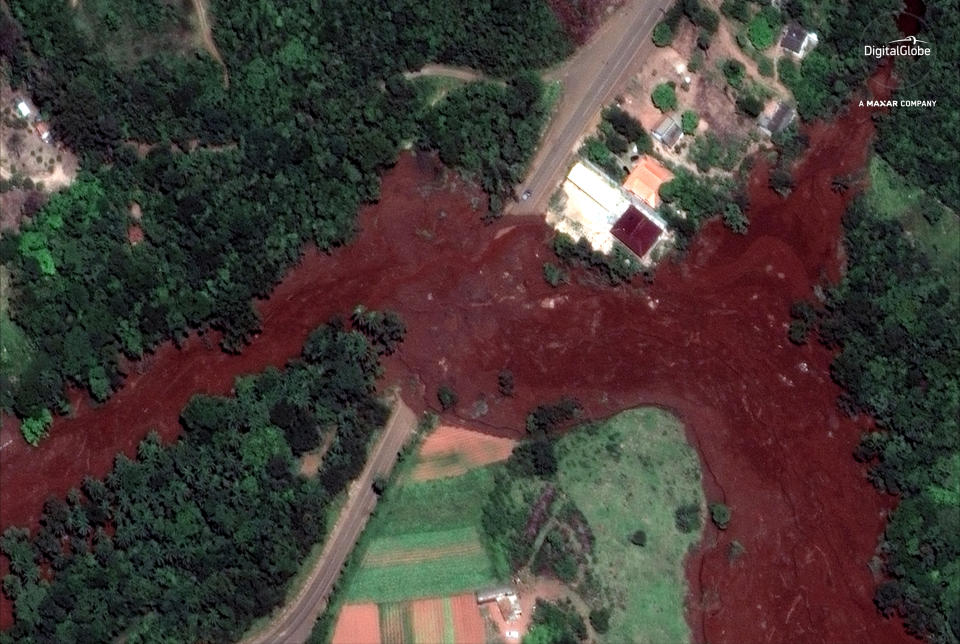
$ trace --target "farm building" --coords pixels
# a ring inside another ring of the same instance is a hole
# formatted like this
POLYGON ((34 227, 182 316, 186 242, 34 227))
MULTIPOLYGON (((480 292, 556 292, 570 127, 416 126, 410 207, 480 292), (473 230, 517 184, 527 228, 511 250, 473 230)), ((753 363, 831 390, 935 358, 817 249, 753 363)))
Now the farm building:
POLYGON ((655 217, 645 209, 631 205, 618 220, 611 230, 611 234, 640 258, 644 258, 657 243, 664 231, 665 226, 655 217))
POLYGON ((560 218, 551 222, 559 231, 567 234, 576 239, 584 238, 596 250, 608 252, 612 249, 614 241, 609 232, 610 228, 630 203, 628 197, 621 188, 612 181, 601 171, 588 162, 580 161, 574 165, 562 187, 564 204, 560 218))
POLYGON ((35 130, 40 137, 43 142, 47 143, 51 143, 52 136, 49 127, 46 123, 42 121, 38 121, 35 126, 35 130))
POLYGON ((781 51, 799 60, 816 47, 819 41, 816 33, 807 31, 797 23, 790 23, 784 29, 781 37, 780 44, 781 51))
POLYGON ((657 125, 652 132, 652 137, 657 141, 669 148, 676 144, 683 136, 682 126, 678 120, 672 115, 665 115, 657 125))
POLYGON ((504 586, 480 591, 476 594, 478 604, 482 604, 490 602, 495 602, 499 610, 504 621, 508 622, 512 622, 518 619, 522 614, 519 599, 514 589, 509 586, 504 586))
POLYGON ((654 209, 659 207, 661 203, 659 189, 662 184, 673 179, 674 175, 658 161, 649 155, 643 155, 639 159, 624 182, 623 187, 629 192, 642 200, 654 209))
POLYGON ((759 129, 765 134, 769 136, 781 132, 792 123, 796 116, 796 110, 786 103, 777 101, 771 101, 758 119, 757 124, 759 129))

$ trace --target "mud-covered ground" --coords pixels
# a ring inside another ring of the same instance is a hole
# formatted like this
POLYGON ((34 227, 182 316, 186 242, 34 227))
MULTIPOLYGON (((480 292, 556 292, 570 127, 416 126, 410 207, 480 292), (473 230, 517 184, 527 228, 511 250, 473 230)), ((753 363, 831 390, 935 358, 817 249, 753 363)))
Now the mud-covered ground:
MULTIPOLYGON (((872 127, 868 112, 859 111, 811 131, 812 150, 798 169, 796 190, 784 201, 766 189, 766 169, 759 164, 751 180, 750 234, 739 237, 712 223, 683 261, 661 265, 653 284, 611 289, 587 285, 575 271, 573 283, 554 290, 542 279, 542 262, 552 259, 549 230, 537 218, 507 218, 490 227, 480 223, 480 194, 449 176, 431 158, 405 156, 385 178, 381 203, 361 212, 358 239, 329 256, 311 252, 260 307, 264 330, 240 356, 223 355, 209 338, 193 338, 181 349, 168 345, 132 370, 126 386, 100 409, 76 395, 74 416, 56 420, 51 437, 36 450, 26 447, 8 418, 2 432, 0 525, 35 524, 44 498, 79 484, 85 474, 104 475, 119 449, 131 453, 148 430, 157 429, 168 441, 178 433, 178 412, 194 392, 226 393, 236 375, 280 364, 297 352, 310 329, 358 304, 400 311, 410 330, 399 352, 386 361, 385 385, 400 384, 404 399, 417 410, 436 405, 436 387, 446 383, 458 391, 460 403, 445 420, 501 435, 521 435, 525 414, 536 404, 572 394, 593 418, 642 404, 664 405, 682 418, 702 460, 707 497, 730 505, 734 517, 725 533, 708 527, 702 548, 687 559, 690 621, 696 640, 714 642, 910 642, 897 623, 882 620, 871 603, 874 581, 867 566, 890 504, 873 490, 850 455, 863 428, 839 413, 834 402, 839 391, 828 376, 829 352, 818 346, 795 347, 785 339, 791 301, 811 294, 813 285, 838 277, 841 263, 840 220, 847 197, 830 192, 831 177, 862 168, 872 127), (508 368, 517 380, 513 398, 497 394, 497 373, 508 368), (746 551, 731 564, 728 545, 736 539, 746 551)), ((3 602, 3 623, 9 623, 9 602, 3 602)))

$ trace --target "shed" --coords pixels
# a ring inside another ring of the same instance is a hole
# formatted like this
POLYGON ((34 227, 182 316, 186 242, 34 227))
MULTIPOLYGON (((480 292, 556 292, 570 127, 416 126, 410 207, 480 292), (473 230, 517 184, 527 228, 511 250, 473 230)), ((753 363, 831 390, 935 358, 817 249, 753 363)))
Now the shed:
POLYGON ((513 588, 509 586, 500 586, 477 591, 476 594, 477 603, 480 604, 493 601, 495 602, 501 597, 506 595, 515 594, 515 592, 513 588))
POLYGON ((32 113, 32 111, 28 104, 23 99, 17 102, 16 108, 18 112, 22 118, 28 118, 32 113))
POLYGON ((802 58, 818 44, 818 37, 814 32, 809 32, 797 23, 793 22, 788 24, 783 31, 780 42, 780 48, 785 52, 792 55, 797 58, 802 58))
POLYGON ((645 202, 653 208, 658 208, 661 202, 659 191, 660 186, 674 178, 673 173, 665 167, 656 159, 648 155, 643 155, 639 159, 624 182, 623 187, 628 191, 645 202))
POLYGON ((610 233, 642 259, 647 253, 658 241, 662 231, 659 225, 652 219, 648 217, 635 206, 630 205, 612 228, 610 233))
POLYGON ((771 104, 770 109, 765 110, 760 116, 757 123, 760 130, 769 136, 781 132, 792 123, 796 116, 796 110, 788 104, 781 102, 776 102, 771 104))
POLYGON ((43 142, 48 143, 51 141, 51 133, 48 125, 44 121, 40 121, 35 124, 35 129, 37 133, 40 137, 43 142))
POLYGON ((652 133, 653 138, 668 147, 672 147, 682 138, 683 134, 682 128, 680 122, 672 115, 665 115, 654 129, 652 133))

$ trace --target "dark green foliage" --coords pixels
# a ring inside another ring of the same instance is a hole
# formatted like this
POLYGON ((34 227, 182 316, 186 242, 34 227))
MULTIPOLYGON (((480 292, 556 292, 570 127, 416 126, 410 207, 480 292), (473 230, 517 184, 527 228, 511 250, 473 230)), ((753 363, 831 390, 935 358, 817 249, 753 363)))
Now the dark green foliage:
POLYGON ((793 303, 790 310, 791 322, 789 327, 788 336, 791 342, 798 345, 805 344, 810 331, 815 328, 819 320, 819 315, 815 308, 807 301, 801 300, 793 303))
POLYGON ((443 411, 453 408, 457 404, 459 399, 457 394, 449 385, 441 385, 437 392, 437 397, 443 411))
MULTIPOLYGON (((74 10, 57 0, 16 0, 0 8, 0 43, 13 85, 30 93, 48 118, 55 136, 77 152, 85 170, 68 190, 55 195, 2 251, 13 280, 12 315, 37 350, 36 359, 1 402, 25 419, 62 406, 64 385, 80 385, 101 401, 122 383, 118 357, 137 358, 167 339, 181 340, 192 330, 220 329, 224 349, 237 352, 260 327, 250 299, 266 296, 311 240, 325 251, 351 238, 358 206, 379 198, 379 173, 393 163, 402 144, 415 139, 433 140, 445 159, 475 173, 491 194, 499 200, 535 145, 543 119, 539 82, 521 70, 549 65, 569 51, 569 44, 546 4, 538 0, 504 3, 380 0, 372 4, 333 0, 320 11, 308 3, 216 3, 216 40, 230 80, 210 57, 168 45, 192 9, 173 2, 83 2, 74 10), (469 66, 498 75, 517 75, 506 87, 469 84, 430 109, 401 75, 429 61, 469 66), (126 237, 131 201, 142 206, 144 241, 132 247, 126 237), (453 127, 442 120, 465 118, 455 129, 471 137, 469 149, 444 133, 453 127), (149 147, 144 158, 131 143, 149 147)), ((380 348, 388 353, 389 336, 380 348)))
POLYGON ((704 52, 698 49, 693 51, 690 59, 687 64, 687 69, 691 72, 696 73, 701 69, 704 61, 704 52))
POLYGON ((452 91, 426 115, 423 125, 425 141, 429 147, 436 148, 445 163, 462 169, 469 175, 475 177, 488 194, 502 199, 512 194, 514 186, 523 178, 528 160, 535 148, 546 120, 547 106, 543 101, 543 84, 535 74, 529 73, 515 77, 504 87, 494 83, 471 83, 452 91))
POLYGON ((705 136, 696 138, 690 148, 689 156, 694 162, 700 172, 706 172, 715 167, 730 171, 734 170, 742 158, 746 147, 744 141, 728 137, 722 138, 713 132, 709 130, 705 136))
POLYGON ((773 45, 776 36, 778 24, 771 24, 764 12, 759 12, 750 22, 747 28, 747 32, 750 42, 757 50, 762 51, 773 45))
POLYGON ((768 183, 770 187, 783 197, 786 197, 791 192, 794 185, 793 177, 788 169, 780 166, 777 166, 770 171, 768 179, 768 183))
POLYGON ((584 238, 574 242, 572 238, 563 233, 559 233, 554 239, 554 252, 567 265, 581 264, 602 278, 605 283, 614 286, 630 281, 639 271, 639 263, 629 252, 616 245, 610 255, 593 250, 584 238))
POLYGON ((526 431, 533 435, 543 435, 560 428, 565 424, 579 417, 582 412, 582 406, 576 399, 565 397, 552 404, 541 404, 526 416, 526 431))
POLYGON ((637 546, 641 547, 645 547, 647 540, 647 536, 644 530, 640 529, 632 534, 630 538, 631 543, 637 546))
POLYGON ((556 602, 549 602, 538 598, 536 604, 532 618, 532 623, 524 642, 528 644, 575 644, 585 639, 587 634, 586 625, 579 613, 569 600, 563 600, 556 602))
POLYGON ((4 641, 72 642, 131 641, 237 641, 255 618, 265 616, 283 601, 286 585, 311 547, 324 536, 325 506, 361 469, 370 435, 386 418, 386 410, 373 397, 377 365, 375 351, 361 334, 323 327, 311 336, 302 359, 291 361, 282 372, 276 369, 237 380, 234 397, 195 397, 183 411, 184 436, 166 448, 153 433, 139 445, 135 462, 120 454, 105 481, 85 479, 82 494, 74 490, 63 500, 48 500, 34 540, 26 531, 10 528, 0 540, 0 549, 10 558, 12 575, 4 580, 4 591, 14 600, 16 621, 0 638, 4 641), (333 441, 317 480, 297 476, 293 447, 275 424, 303 423, 333 434, 333 441), (39 563, 49 563, 54 572, 52 580, 40 580, 39 563))
POLYGON ((710 503, 709 508, 710 516, 712 521, 719 530, 726 530, 729 524, 731 517, 731 512, 728 506, 722 503, 710 503))
POLYGON ((405 324, 397 313, 392 311, 368 311, 362 306, 358 306, 351 315, 351 322, 354 328, 364 334, 377 349, 378 354, 385 355, 391 355, 403 339, 406 332, 405 324))
POLYGON ((615 131, 629 141, 637 144, 641 152, 647 152, 651 150, 650 138, 638 120, 621 108, 615 105, 607 107, 603 111, 603 119, 611 125, 615 131))
POLYGON ((960 104, 960 85, 956 81, 956 61, 960 59, 960 15, 955 0, 934 0, 926 3, 925 25, 929 30, 918 33, 918 38, 934 43, 934 55, 917 57, 916 61, 908 57, 896 57, 896 73, 899 78, 910 79, 909 86, 896 92, 892 98, 932 97, 939 100, 936 109, 893 109, 881 118, 878 129, 877 150, 901 174, 956 211, 960 208, 960 175, 957 171, 958 153, 960 149, 960 112, 952 108, 960 104), (951 106, 941 110, 940 105, 951 106))
POLYGON ((730 58, 723 61, 721 66, 721 70, 728 84, 733 88, 738 89, 742 86, 745 75, 745 66, 738 60, 730 58))
POLYGON ((561 268, 551 262, 545 262, 543 265, 543 272, 545 281, 553 287, 557 287, 562 283, 566 281, 566 274, 561 268))
POLYGON ((721 3, 720 10, 726 16, 744 23, 750 20, 750 12, 749 5, 747 0, 725 0, 721 3))
POLYGON ((513 373, 509 370, 506 369, 499 372, 498 377, 498 391, 504 396, 513 396, 514 391, 515 382, 513 373))
POLYGON ((677 108, 677 97, 672 83, 661 83, 654 88, 651 95, 651 99, 654 105, 662 112, 668 112, 677 108))
POLYGON ((689 533, 699 530, 701 524, 700 509, 698 505, 694 504, 681 504, 675 511, 675 525, 680 532, 689 533))
POLYGON ((842 404, 850 411, 871 413, 881 430, 864 436, 855 456, 871 464, 870 479, 880 489, 900 496, 900 503, 892 512, 880 547, 891 582, 878 587, 876 601, 882 611, 903 615, 908 630, 936 642, 956 642, 960 636, 957 614, 957 567, 960 560, 960 515, 956 510, 960 483, 960 382, 955 375, 960 372, 960 307, 955 289, 957 265, 954 257, 947 271, 938 270, 904 233, 899 223, 875 216, 859 198, 850 205, 845 220, 848 269, 841 284, 829 293, 819 332, 824 342, 841 348, 830 369, 835 380, 847 390, 842 404))
POLYGON ((591 609, 589 616, 589 620, 591 625, 596 632, 600 634, 606 633, 609 629, 610 610, 607 608, 591 609))
POLYGON ((652 36, 652 40, 657 47, 664 47, 669 45, 672 43, 674 36, 674 31, 666 22, 660 22, 654 28, 652 36))
POLYGON ((548 532, 535 556, 532 566, 533 570, 539 575, 551 574, 561 581, 568 583, 576 581, 578 570, 578 562, 571 552, 572 548, 567 542, 568 537, 561 528, 555 527, 548 532))
POLYGON ((681 123, 684 134, 691 135, 695 133, 699 123, 699 116, 694 110, 685 110, 681 116, 681 123))
POLYGON ((752 93, 747 92, 740 95, 736 101, 736 105, 739 110, 748 116, 754 118, 758 117, 763 110, 764 103, 762 98, 752 93))
POLYGON ((557 472, 557 461, 553 445, 549 439, 542 437, 529 440, 523 442, 514 449, 508 462, 508 469, 520 476, 547 478, 552 478, 557 472))
MULTIPOLYGON (((697 176, 682 167, 675 170, 675 178, 660 186, 660 195, 666 204, 675 204, 687 214, 688 227, 698 228, 701 221, 711 216, 723 213, 725 207, 733 198, 734 187, 731 181, 697 176)), ((669 223, 676 222, 680 217, 665 213, 669 223)))

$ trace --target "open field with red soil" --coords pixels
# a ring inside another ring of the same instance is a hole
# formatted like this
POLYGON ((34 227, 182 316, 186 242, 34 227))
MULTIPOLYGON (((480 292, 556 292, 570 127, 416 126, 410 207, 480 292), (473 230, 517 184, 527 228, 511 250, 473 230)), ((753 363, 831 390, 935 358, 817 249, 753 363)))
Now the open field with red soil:
POLYGON ((481 434, 465 428, 449 425, 441 425, 431 432, 423 442, 417 456, 418 462, 411 474, 412 480, 427 480, 460 475, 473 468, 508 459, 516 442, 513 438, 481 434))
POLYGON ((381 644, 379 616, 379 607, 371 602, 364 604, 347 604, 342 607, 331 639, 331 644, 381 644))
POLYGON ((445 629, 444 598, 425 598, 409 602, 409 610, 411 615, 414 638, 413 644, 439 644, 445 642, 444 633, 445 629))
POLYGON ((456 644, 485 644, 485 627, 475 597, 471 592, 451 597, 454 631, 456 644))
POLYGON ((840 217, 850 196, 830 191, 831 177, 863 168, 873 127, 868 110, 855 110, 835 122, 810 128, 811 149, 797 169, 795 190, 785 201, 767 189, 767 167, 758 162, 750 179, 750 233, 740 237, 711 222, 682 262, 662 264, 652 285, 607 290, 575 281, 555 291, 543 281, 542 264, 551 258, 549 229, 533 218, 506 218, 491 226, 481 224, 477 191, 451 179, 431 158, 404 156, 384 180, 381 203, 361 211, 357 240, 329 256, 310 251, 267 301, 258 303, 264 330, 241 355, 225 355, 208 340, 191 337, 180 350, 169 343, 134 368, 126 385, 109 403, 98 407, 74 393, 75 414, 55 421, 50 437, 38 450, 27 447, 8 418, 0 435, 0 526, 36 523, 44 497, 78 486, 85 474, 105 475, 117 450, 132 454, 138 441, 153 428, 167 441, 178 434, 178 412, 194 392, 228 392, 236 374, 254 372, 295 355, 311 328, 358 305, 398 310, 409 328, 406 341, 386 362, 385 385, 400 384, 405 399, 418 411, 435 404, 438 385, 448 383, 459 393, 460 406, 444 414, 445 423, 470 423, 498 436, 522 437, 526 412, 539 403, 575 394, 591 418, 650 403, 668 408, 682 420, 702 460, 707 497, 730 505, 734 521, 722 534, 708 526, 703 548, 688 558, 690 624, 697 641, 741 643, 912 642, 898 623, 880 618, 872 603, 874 581, 867 566, 891 503, 873 490, 850 455, 866 425, 841 415, 834 402, 840 390, 829 378, 830 351, 814 344, 795 348, 786 338, 790 304, 825 280, 837 280, 841 270, 840 217), (509 368, 517 381, 513 398, 497 397, 497 373, 509 368), (735 539, 747 552, 731 565, 726 550, 735 539), (489 403, 486 415, 466 420, 481 397, 489 403))

